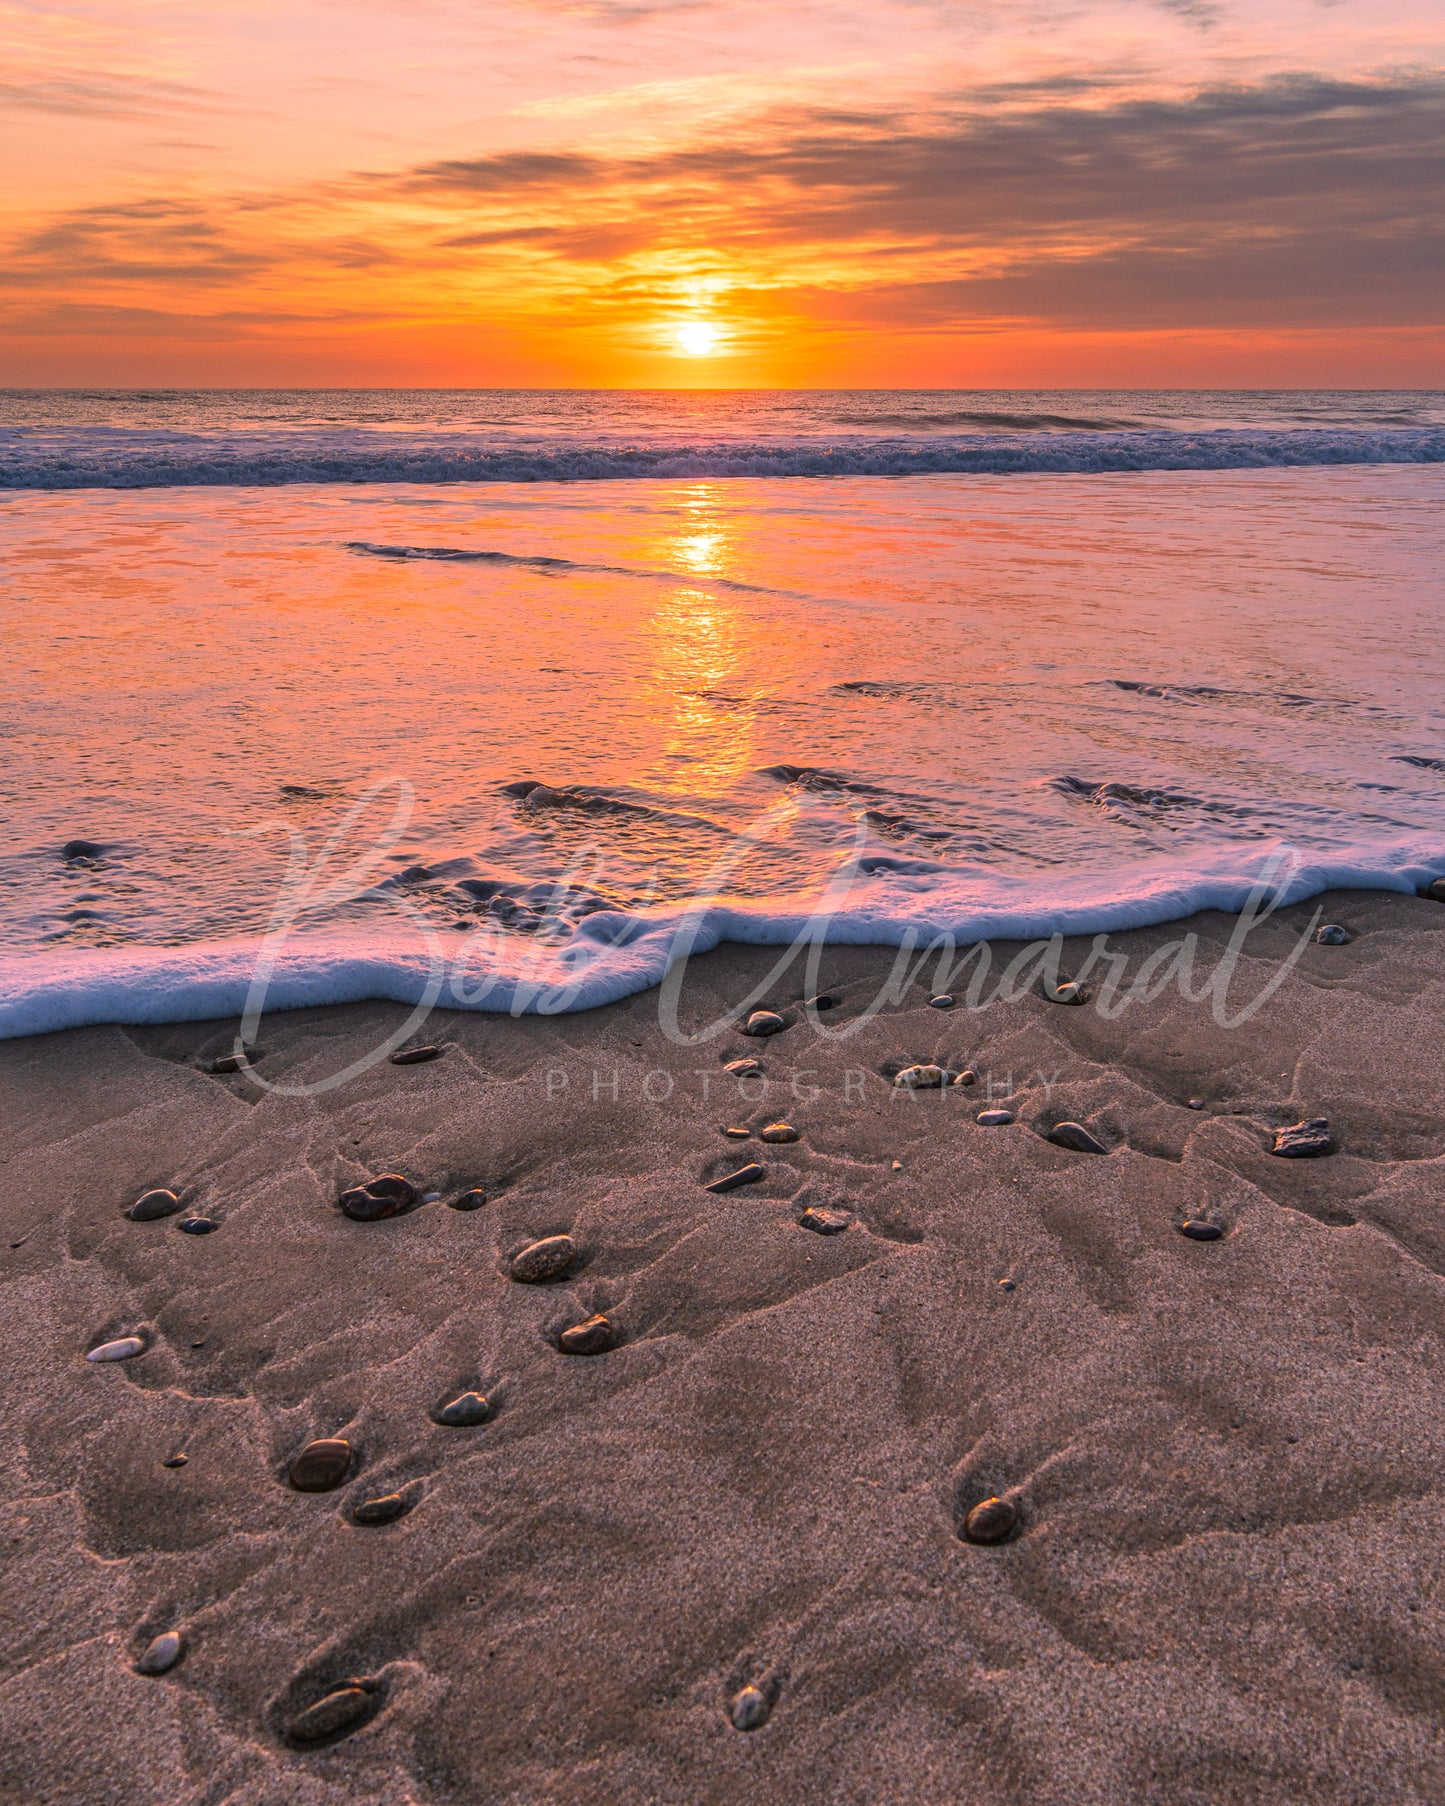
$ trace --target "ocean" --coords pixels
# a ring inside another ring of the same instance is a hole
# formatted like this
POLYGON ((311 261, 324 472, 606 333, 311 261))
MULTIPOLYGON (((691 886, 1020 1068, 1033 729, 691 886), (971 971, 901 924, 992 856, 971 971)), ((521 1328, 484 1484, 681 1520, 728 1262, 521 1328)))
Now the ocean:
POLYGON ((375 997, 517 1011, 581 1009, 656 984, 680 949, 813 938, 887 945, 1105 931, 1239 905, 1261 880, 1290 901, 1336 885, 1412 890, 1445 871, 1445 664, 1440 647, 1445 394, 1365 393, 35 391, 0 394, 0 501, 6 656, 0 678, 7 832, 0 853, 0 1034, 236 1014, 262 972, 268 1008, 375 997))

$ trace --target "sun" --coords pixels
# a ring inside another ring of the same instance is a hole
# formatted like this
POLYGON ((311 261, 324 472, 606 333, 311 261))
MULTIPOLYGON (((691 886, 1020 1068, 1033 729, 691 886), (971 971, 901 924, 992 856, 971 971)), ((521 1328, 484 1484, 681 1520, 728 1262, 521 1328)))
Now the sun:
POLYGON ((704 320, 690 320, 680 323, 674 331, 679 347, 684 353, 694 356, 708 356, 717 348, 719 337, 718 328, 712 322, 704 320))

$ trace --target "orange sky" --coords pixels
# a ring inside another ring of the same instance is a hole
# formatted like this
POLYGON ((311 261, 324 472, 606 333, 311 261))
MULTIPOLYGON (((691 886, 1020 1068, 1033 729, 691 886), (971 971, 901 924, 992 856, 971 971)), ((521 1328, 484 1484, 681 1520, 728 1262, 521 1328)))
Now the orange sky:
POLYGON ((0 1, 6 47, 0 94, 7 199, 0 276, 0 383, 15 385, 363 384, 737 386, 1445 385, 1440 189, 1445 118, 1445 11, 1436 0, 1107 0, 762 4, 762 0, 406 0, 222 0, 209 6, 173 0, 0 1))

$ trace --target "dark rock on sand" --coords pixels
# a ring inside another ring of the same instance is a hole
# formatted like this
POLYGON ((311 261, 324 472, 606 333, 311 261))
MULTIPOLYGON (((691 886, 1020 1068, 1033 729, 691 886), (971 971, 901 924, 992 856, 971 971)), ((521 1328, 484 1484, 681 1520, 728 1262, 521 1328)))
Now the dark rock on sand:
POLYGON ((1187 1106, 1190 1110, 1197 1111, 1201 1111, 1205 1109, 1206 1105, 1206 1100, 1198 1097, 1187 1099, 1187 1106))
POLYGON ((853 1220, 850 1213, 840 1209, 818 1206, 811 1206, 804 1210, 798 1221, 800 1226, 821 1235, 832 1236, 844 1232, 853 1220))
POLYGON ((1318 929, 1313 938, 1317 944, 1328 946, 1337 946, 1347 944, 1353 939, 1347 929, 1338 924, 1325 924, 1318 929))
POLYGON ((1217 1223, 1201 1219, 1189 1219, 1180 1224, 1180 1233, 1189 1239, 1204 1242, 1221 1239, 1225 1233, 1224 1227, 1217 1223))
POLYGON ((220 1227, 218 1220, 204 1216, 195 1216, 182 1219, 178 1226, 180 1231, 189 1235, 202 1236, 212 1233, 220 1227))
POLYGON ((837 1007, 839 999, 827 993, 820 993, 806 1000, 805 1008, 820 1011, 827 1011, 837 1007))
POLYGON ((748 1139, 751 1135, 751 1131, 745 1127, 739 1126, 725 1126, 721 1131, 725 1137, 732 1139, 748 1139))
POLYGON ((940 994, 928 999, 929 1007, 941 1010, 953 1009, 955 1001, 951 994, 940 994))
POLYGON ((141 1195, 126 1213, 130 1220, 141 1222, 159 1220, 178 1213, 183 1207, 181 1201, 174 1192, 164 1189, 153 1189, 141 1195))
POLYGON ((1065 981, 1052 990, 1045 986, 1045 994, 1050 1000, 1060 1004, 1073 1005, 1082 1005, 1088 1001, 1088 992, 1083 986, 1073 981, 1065 981))
POLYGON ((183 1467, 188 1463, 188 1457, 183 1453, 177 1453, 162 1460, 161 1465, 168 1469, 175 1469, 183 1467))
POLYGON ((1319 1118, 1305 1120, 1276 1132, 1272 1152, 1278 1156, 1288 1158, 1316 1157, 1334 1152, 1334 1144, 1327 1119, 1319 1118))
POLYGON ((399 1492, 366 1500, 356 1505, 351 1514, 353 1523, 365 1527, 374 1527, 389 1524, 404 1516, 410 1508, 410 1501, 399 1492))
POLYGON ((161 1634, 153 1639, 134 1665, 135 1672, 142 1675, 157 1676, 166 1673, 176 1665, 184 1651, 184 1643, 180 1633, 173 1630, 161 1634))
POLYGON ((792 1125, 782 1120, 765 1126, 759 1133, 759 1139, 765 1143, 778 1144, 787 1144, 797 1142, 800 1138, 800 1132, 792 1125))
POLYGON ((563 1331, 559 1337, 558 1346, 562 1352, 575 1355, 595 1355, 610 1351, 617 1345, 616 1328, 604 1314, 595 1315, 563 1331))
POLYGON ((429 1062, 439 1057, 444 1050, 438 1045, 425 1045, 400 1049, 390 1054, 390 1064, 404 1066, 429 1062))
POLYGON ((1093 1154, 1106 1154, 1108 1150, 1098 1139, 1079 1123, 1072 1121, 1065 1121, 1057 1124, 1047 1132, 1046 1139, 1054 1144, 1071 1150, 1093 1154))
POLYGON ((463 1212, 469 1212, 482 1208, 487 1202, 487 1194, 483 1188, 477 1187, 463 1192, 450 1201, 450 1208, 463 1212))
POLYGON ((993 1497, 975 1504, 966 1515, 963 1527, 963 1537, 970 1542, 983 1545, 992 1545, 1004 1542, 1013 1534, 1020 1522, 1020 1515, 1016 1506, 1004 1499, 993 1497))
POLYGON ((144 1339, 138 1336, 128 1336, 109 1341, 90 1350, 84 1358, 90 1363, 106 1363, 130 1359, 143 1353, 146 1347, 144 1339))
POLYGON ((1445 903, 1445 876, 1434 880, 1423 888, 1420 894, 1427 899, 1445 903))
POLYGON ((760 1009, 753 1012, 741 1026, 740 1032, 753 1037, 767 1037, 783 1031, 787 1026, 782 1016, 774 1012, 760 1009))
POLYGON ((541 1239, 524 1248, 511 1259, 509 1266, 510 1278, 521 1283, 541 1283, 563 1276, 572 1266, 578 1257, 579 1250, 571 1237, 564 1234, 541 1239))
POLYGON ((245 1071, 263 1057, 260 1049, 250 1049, 240 1053, 233 1053, 221 1056, 211 1061, 208 1069, 211 1074, 232 1074, 245 1071))
POLYGON ((977 1083, 977 1074, 971 1069, 965 1069, 952 1080, 954 1088, 968 1088, 977 1083))
POLYGON ((288 1735, 297 1742, 314 1743, 357 1728, 377 1704, 377 1695, 372 1688, 352 1682, 331 1691, 296 1717, 288 1728, 288 1735))
POLYGON ((727 1174, 709 1183, 704 1189, 713 1193, 726 1193, 743 1186, 760 1182, 766 1178, 766 1169, 758 1163, 751 1163, 731 1173, 727 1174))
POLYGON ((756 1686, 750 1685, 741 1689, 730 1701, 728 1709, 728 1719, 735 1729, 746 1732, 759 1728, 767 1722, 771 1711, 771 1704, 766 1694, 756 1686))
POLYGON ((341 1210, 352 1220, 371 1222, 392 1216, 416 1203, 417 1193, 414 1187, 401 1175, 387 1174, 373 1178, 360 1187, 348 1189, 337 1199, 341 1210))
POLYGON ((980 1113, 976 1120, 982 1126, 1005 1126, 1013 1123, 1015 1119, 1013 1113, 1006 1109, 998 1108, 986 1110, 980 1113))
POLYGON ((764 1072, 763 1064, 755 1058, 748 1058, 744 1057, 727 1063, 724 1068, 726 1072, 737 1078, 760 1075, 764 1072))
POLYGON ((491 1421, 496 1415, 497 1408, 493 1402, 485 1396, 470 1390, 460 1395, 438 1409, 433 1415, 436 1423, 444 1427, 474 1427, 491 1421))
POLYGON ((296 1490, 306 1492, 320 1492, 332 1490, 344 1480, 350 1467, 352 1451, 349 1442, 342 1438, 321 1438, 311 1442, 294 1458, 288 1473, 289 1484, 296 1490))

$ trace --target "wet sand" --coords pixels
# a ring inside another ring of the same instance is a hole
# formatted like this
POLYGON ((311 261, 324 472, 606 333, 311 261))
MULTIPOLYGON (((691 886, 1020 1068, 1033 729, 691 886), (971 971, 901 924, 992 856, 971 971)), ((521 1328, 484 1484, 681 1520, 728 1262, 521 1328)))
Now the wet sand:
MULTIPOLYGON (((0 1802, 304 1806, 348 1802, 889 1802, 889 1806, 1429 1802, 1445 1769, 1442 1276, 1445 1271, 1445 907, 1412 897, 1340 892, 1322 901, 1351 944, 1308 948, 1280 992, 1232 1030, 1172 991, 1110 1020, 1034 996, 982 1012, 930 1009, 922 982, 851 1036, 833 1036, 877 997, 895 956, 877 948, 825 950, 826 1037, 798 1015, 800 971, 767 982, 775 952, 729 946, 691 964, 678 1013, 690 1032, 759 1001, 791 1019, 781 1035, 676 1046, 660 1031, 657 994, 559 1019, 435 1016, 436 1061, 377 1065, 339 1088, 290 1097, 205 1068, 230 1049, 234 1023, 84 1030, 0 1045, 0 1105, 6 1130, 3 1635, 0 1644, 0 1802), (339 1192, 385 1172, 441 1197, 376 1223, 341 1216, 339 1192), (298 1717, 350 1677, 369 1686, 361 1727, 305 1743, 298 1717), (286 1475, 313 1438, 350 1442, 348 1475, 333 1491, 297 1492, 286 1475), (508 1277, 519 1249, 562 1233, 579 1247, 573 1271, 545 1285, 508 1277), (203 1237, 123 1212, 156 1185, 220 1226, 203 1237), (1324 1116, 1339 1150, 1316 1160, 1273 1156, 1277 1129, 1324 1116), (979 1546, 960 1534, 971 1506, 998 1495, 1018 1513, 1010 1540, 979 1546), (976 1085, 905 1094, 891 1073, 914 1061, 976 1070, 976 1085), (592 1357, 559 1351, 561 1331, 603 1313, 620 1344, 592 1357), (433 1413, 469 1390, 495 1407, 489 1422, 446 1428, 433 1413), (134 1672, 151 1639, 177 1629, 184 1653, 163 1675, 134 1672), (1060 1118, 1081 1122, 1109 1152, 1075 1153, 1042 1137, 1060 1118), (134 1360, 87 1364, 88 1349, 136 1333, 147 1346, 134 1360), (723 1062, 759 1058, 768 1088, 745 1099, 723 1062), (765 1180, 719 1195, 705 1186, 752 1160, 765 1180), (357 1505, 399 1493, 401 1517, 359 1525, 357 1505), (806 1209, 848 1212, 841 1234, 800 1227, 806 1209), (756 1131, 783 1118, 801 1139, 763 1144, 756 1131), (1217 1223, 1220 1240, 1189 1240, 1185 1220, 1217 1223), (1018 1120, 980 1127, 990 1103, 1018 1120)), ((315 1085, 385 1039, 407 1012, 370 1004, 268 1017, 257 1070, 274 1084, 315 1085)), ((1257 992, 1314 905, 1285 910, 1253 933, 1231 999, 1257 992)), ((1193 928, 1206 967, 1235 924, 1214 915, 1110 939, 1137 960, 1193 928)))

